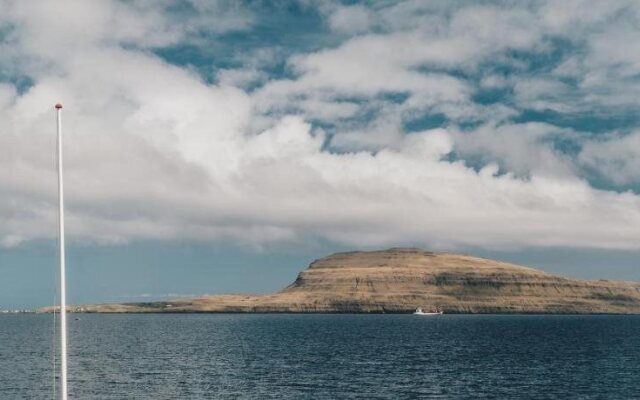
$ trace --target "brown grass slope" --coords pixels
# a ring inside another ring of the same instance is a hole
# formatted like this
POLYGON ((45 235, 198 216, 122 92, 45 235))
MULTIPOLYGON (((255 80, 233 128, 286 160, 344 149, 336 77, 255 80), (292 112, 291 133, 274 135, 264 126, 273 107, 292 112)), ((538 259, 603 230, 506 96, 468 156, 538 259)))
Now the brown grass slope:
POLYGON ((552 275, 536 269, 465 255, 446 253, 436 253, 415 249, 398 248, 381 251, 339 253, 315 261, 305 270, 301 272, 293 283, 279 292, 266 295, 217 295, 163 302, 95 305, 82 307, 89 312, 368 312, 412 312, 417 306, 429 310, 442 309, 446 313, 640 313, 640 283, 570 279, 552 275))

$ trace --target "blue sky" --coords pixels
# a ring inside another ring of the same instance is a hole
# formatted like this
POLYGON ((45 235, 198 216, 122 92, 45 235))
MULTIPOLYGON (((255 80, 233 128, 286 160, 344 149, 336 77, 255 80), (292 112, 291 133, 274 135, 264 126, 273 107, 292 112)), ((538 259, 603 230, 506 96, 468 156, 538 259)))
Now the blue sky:
POLYGON ((71 302, 120 301, 207 293, 272 291, 286 284, 311 260, 334 251, 409 246, 472 253, 540 267, 549 271, 581 277, 640 280, 640 136, 637 113, 640 78, 640 8, 636 2, 538 2, 324 1, 240 2, 187 0, 180 2, 110 1, 90 4, 81 1, 41 2, 0 1, 0 304, 0 308, 50 304, 54 285, 56 225, 53 103, 65 102, 65 144, 71 302))

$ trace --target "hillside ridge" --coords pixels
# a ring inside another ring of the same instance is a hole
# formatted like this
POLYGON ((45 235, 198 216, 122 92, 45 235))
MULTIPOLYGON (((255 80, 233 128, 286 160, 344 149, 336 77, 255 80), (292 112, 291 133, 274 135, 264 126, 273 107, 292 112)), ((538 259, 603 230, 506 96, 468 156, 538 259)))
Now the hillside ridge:
POLYGON ((537 269, 465 254, 433 252, 415 248, 393 248, 385 250, 341 252, 315 260, 300 273, 292 283, 276 293, 261 295, 241 294, 211 295, 188 299, 179 299, 160 302, 88 305, 71 307, 71 311, 94 312, 239 312, 408 313, 420 307, 426 310, 442 310, 446 313, 551 313, 574 314, 597 313, 640 314, 640 283, 605 280, 594 281, 561 277, 537 269))

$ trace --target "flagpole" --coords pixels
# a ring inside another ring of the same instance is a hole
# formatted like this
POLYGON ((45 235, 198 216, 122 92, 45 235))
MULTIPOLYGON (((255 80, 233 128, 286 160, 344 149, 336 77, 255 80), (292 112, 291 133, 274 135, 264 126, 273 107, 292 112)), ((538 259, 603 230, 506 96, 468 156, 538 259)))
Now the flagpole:
POLYGON ((62 400, 67 400, 67 342, 66 309, 66 293, 65 248, 64 209, 63 171, 62 134, 62 104, 58 103, 55 107, 57 115, 57 122, 58 180, 59 214, 59 256, 60 268, 59 272, 60 276, 60 330, 61 374, 60 394, 62 400))

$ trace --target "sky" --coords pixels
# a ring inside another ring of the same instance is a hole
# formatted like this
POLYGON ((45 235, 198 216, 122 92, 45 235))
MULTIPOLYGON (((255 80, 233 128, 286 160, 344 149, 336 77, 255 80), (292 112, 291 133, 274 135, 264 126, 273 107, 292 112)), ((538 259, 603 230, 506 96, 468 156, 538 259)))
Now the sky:
POLYGON ((70 302, 124 301, 234 292, 270 292, 287 284, 313 259, 338 251, 409 246, 474 254, 533 266, 555 273, 582 278, 640 280, 640 75, 640 3, 633 1, 369 1, 306 0, 260 1, 20 1, 0 0, 0 308, 33 307, 54 302, 57 230, 54 103, 63 102, 67 239, 70 302))

